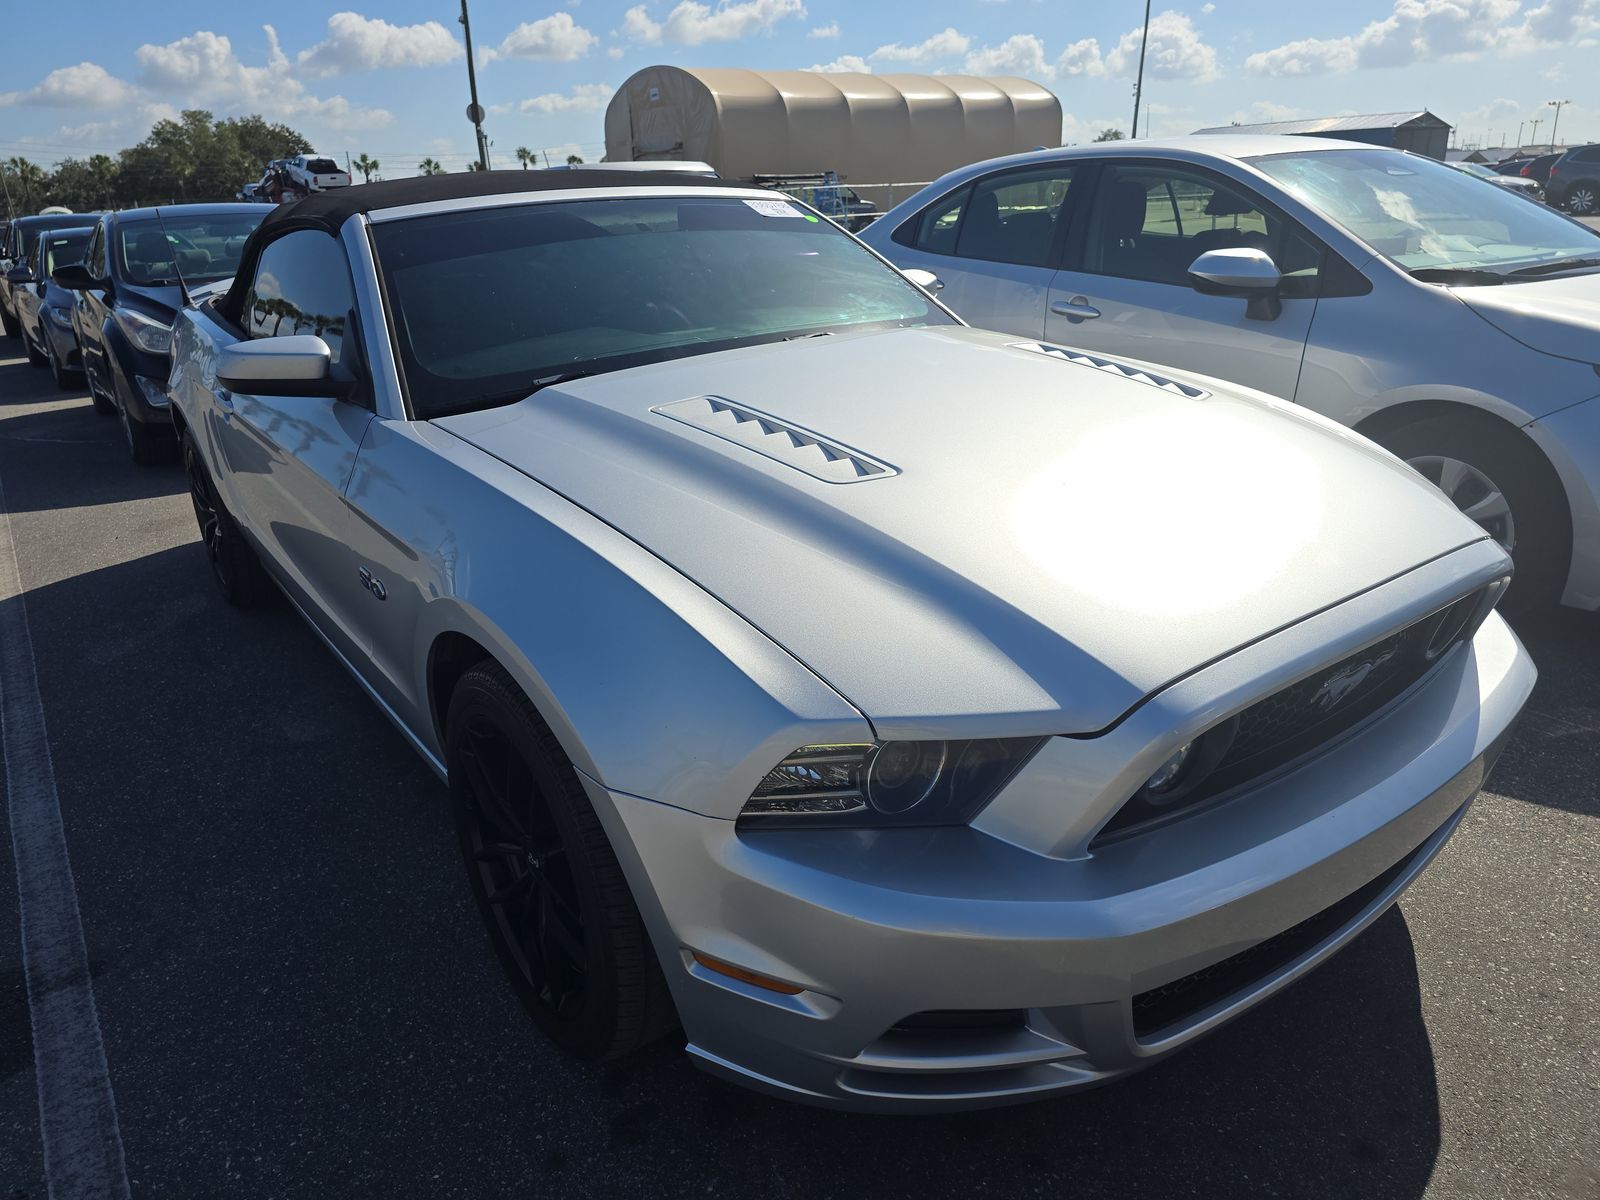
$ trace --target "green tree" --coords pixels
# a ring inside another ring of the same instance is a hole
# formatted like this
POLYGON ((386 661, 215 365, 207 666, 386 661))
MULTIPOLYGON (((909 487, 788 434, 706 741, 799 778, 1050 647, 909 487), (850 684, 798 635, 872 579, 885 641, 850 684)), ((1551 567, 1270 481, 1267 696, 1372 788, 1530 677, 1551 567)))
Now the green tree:
POLYGON ((371 158, 364 152, 356 158, 354 166, 363 176, 363 182, 370 182, 373 174, 378 171, 381 165, 379 161, 371 158))
POLYGON ((566 162, 569 166, 577 166, 584 164, 584 159, 576 153, 567 155, 566 162))
POLYGON ((40 166, 21 156, 13 156, 5 162, 3 168, 7 176, 7 188, 11 196, 12 203, 19 206, 19 215, 33 214, 46 204, 47 175, 40 166))
POLYGON ((418 164, 418 170, 421 175, 430 176, 446 173, 446 168, 431 157, 427 157, 418 164))
POLYGON ((157 121, 144 141, 119 153, 113 193, 116 204, 168 201, 211 201, 231 199, 243 183, 258 179, 267 161, 311 151, 311 143, 295 130, 254 115, 218 121, 206 110, 185 110, 177 120, 157 121))
POLYGON ((515 151, 515 156, 524 170, 528 169, 530 161, 535 157, 534 152, 524 146, 518 146, 515 151))
POLYGON ((87 159, 69 158, 60 161, 50 178, 48 190, 50 203, 64 206, 75 211, 92 211, 112 206, 117 181, 118 169, 116 162, 107 155, 97 154, 87 159))
POLYGON ((1124 140, 1126 136, 1123 131, 1115 127, 1106 127, 1092 140, 1097 143, 1124 140))

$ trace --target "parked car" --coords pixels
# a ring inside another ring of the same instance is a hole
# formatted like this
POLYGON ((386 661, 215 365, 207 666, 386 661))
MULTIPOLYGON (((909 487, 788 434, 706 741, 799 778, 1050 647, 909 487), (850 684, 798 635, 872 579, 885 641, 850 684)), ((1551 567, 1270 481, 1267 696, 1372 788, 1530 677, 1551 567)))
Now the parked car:
POLYGON ((74 294, 54 283, 51 273, 58 267, 80 262, 92 231, 89 227, 47 231, 38 237, 31 262, 13 270, 13 295, 21 336, 30 365, 50 368, 56 385, 64 391, 82 379, 82 359, 73 328, 72 313, 74 294))
POLYGON ((1523 204, 1431 159, 1355 143, 1273 136, 1207 135, 1170 141, 1039 151, 962 168, 920 191, 863 232, 863 240, 901 266, 931 271, 946 285, 941 297, 970 322, 1021 336, 1190 370, 1264 390, 1351 426, 1414 465, 1499 539, 1519 564, 1510 601, 1532 607, 1560 598, 1580 608, 1600 608, 1600 380, 1593 369, 1600 318, 1600 234, 1541 205, 1523 204))
POLYGON ((1590 216, 1600 214, 1600 143, 1568 150, 1549 169, 1551 201, 1577 215, 1590 216))
POLYGON ((1523 168, 1534 160, 1529 157, 1507 159, 1493 165, 1491 169, 1496 173, 1502 175, 1520 175, 1523 168))
POLYGON ((78 214, 52 214, 29 216, 13 219, 7 232, 7 237, 0 254, 0 320, 5 336, 20 337, 20 327, 17 322, 10 284, 6 275, 12 267, 29 262, 33 254, 38 236, 45 231, 83 226, 93 222, 101 214, 95 213, 78 214))
POLYGON ((1520 171, 1522 177, 1531 179, 1547 190, 1550 173, 1553 165, 1563 156, 1559 153, 1550 153, 1533 158, 1524 163, 1520 171))
POLYGON ((1535 180, 1518 175, 1504 176, 1482 164, 1463 162, 1448 162, 1444 165, 1529 199, 1538 201, 1543 199, 1543 189, 1535 180))
POLYGON ((56 268, 53 282, 77 293, 72 316, 90 392, 97 410, 120 417, 131 457, 142 465, 167 457, 173 445, 166 384, 170 368, 171 327, 175 312, 183 306, 185 288, 231 277, 248 236, 269 211, 256 205, 228 203, 165 206, 108 213, 97 222, 80 264, 56 268))
POLYGON ((395 180, 316 196, 275 211, 252 238, 225 298, 187 307, 174 327, 173 411, 210 572, 226 600, 246 606, 275 580, 449 787, 469 883, 517 995, 557 1044, 588 1059, 617 1056, 681 1021, 692 1055, 709 1070, 782 1096, 843 1107, 913 1110, 1008 1102, 1105 1082, 1177 1049, 1308 972, 1375 919, 1449 838, 1534 683, 1530 660, 1492 606, 1511 566, 1502 548, 1410 469, 1331 421, 1234 386, 968 328, 826 219, 771 191, 661 174, 513 172, 395 180))
POLYGON ((339 167, 335 160, 326 156, 310 155, 297 155, 281 161, 283 166, 291 180, 311 192, 347 187, 352 183, 351 175, 339 167))

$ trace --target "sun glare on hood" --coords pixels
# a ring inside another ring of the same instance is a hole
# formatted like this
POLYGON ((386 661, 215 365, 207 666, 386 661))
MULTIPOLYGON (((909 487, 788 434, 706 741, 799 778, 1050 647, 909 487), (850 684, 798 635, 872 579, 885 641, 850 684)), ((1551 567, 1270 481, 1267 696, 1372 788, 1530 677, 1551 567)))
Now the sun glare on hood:
POLYGON ((1145 615, 1160 615, 1180 604, 1185 612, 1214 611, 1247 602, 1272 586, 1291 561, 1320 558, 1326 501, 1320 467, 1303 449, 1217 404, 1145 414, 1087 434, 1020 487, 1010 517, 1017 549, 1039 570, 1077 588, 1089 583, 1106 605, 1145 615))

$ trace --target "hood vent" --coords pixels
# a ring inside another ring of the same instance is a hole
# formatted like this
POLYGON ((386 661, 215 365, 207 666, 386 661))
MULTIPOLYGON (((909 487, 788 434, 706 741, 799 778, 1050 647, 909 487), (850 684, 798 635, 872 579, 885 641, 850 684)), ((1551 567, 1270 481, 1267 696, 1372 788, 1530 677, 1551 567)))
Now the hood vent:
POLYGON ((1210 395, 1205 390, 1175 381, 1120 361, 1065 348, 1032 342, 1012 343, 1014 348, 1117 374, 1132 380, 1158 387, 1171 393, 1193 399, 1204 399, 1210 395))
POLYGON ((702 396, 657 406, 652 411, 743 447, 829 483, 848 483, 899 474, 894 467, 755 409, 715 396, 702 396))

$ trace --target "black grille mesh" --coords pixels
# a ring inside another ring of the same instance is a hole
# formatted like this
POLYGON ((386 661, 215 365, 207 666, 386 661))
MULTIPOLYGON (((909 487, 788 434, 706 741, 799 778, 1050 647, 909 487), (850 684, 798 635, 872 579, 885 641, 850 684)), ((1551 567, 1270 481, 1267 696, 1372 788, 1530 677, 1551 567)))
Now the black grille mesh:
POLYGON ((1194 764, 1185 780, 1167 796, 1136 793, 1098 833, 1096 842, 1172 819, 1240 786, 1261 779, 1335 742, 1412 687, 1453 647, 1473 634, 1485 605, 1485 592, 1478 590, 1245 709, 1234 718, 1197 739, 1194 764))

